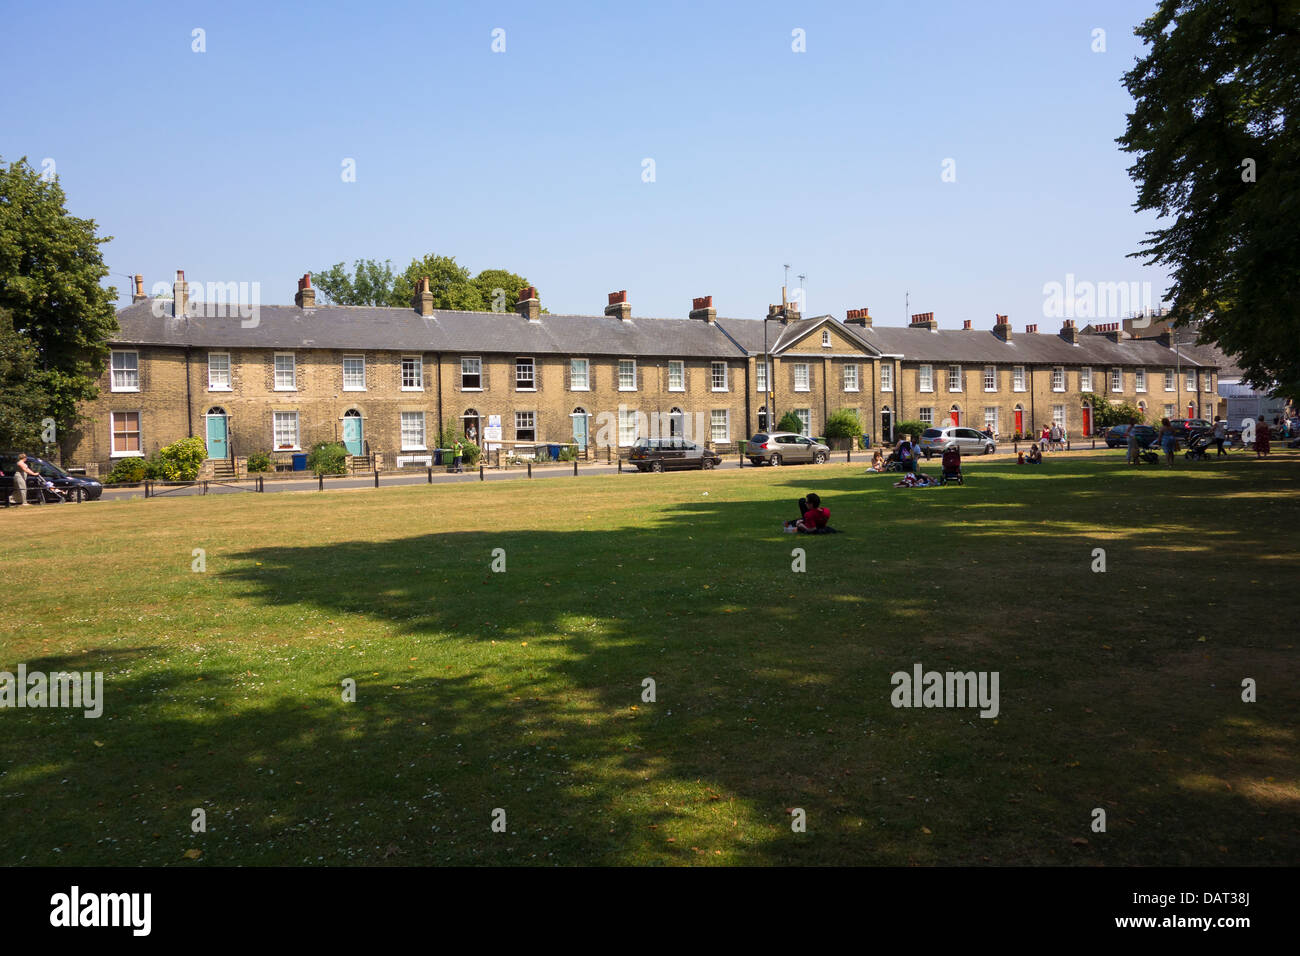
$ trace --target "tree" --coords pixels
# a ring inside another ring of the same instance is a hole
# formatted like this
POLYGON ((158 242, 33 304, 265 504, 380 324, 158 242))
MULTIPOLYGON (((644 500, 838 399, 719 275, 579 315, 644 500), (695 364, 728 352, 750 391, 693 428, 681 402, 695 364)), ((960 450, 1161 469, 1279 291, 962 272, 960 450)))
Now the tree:
POLYGON ((45 413, 46 404, 43 390, 36 384, 37 358, 35 349, 27 339, 15 331, 11 314, 8 310, 0 309, 0 449, 33 450, 41 443, 41 419, 45 413))
POLYGON ((379 306, 410 305, 409 301, 400 303, 394 301, 394 287, 395 279, 389 259, 380 264, 377 260, 361 259, 355 261, 352 276, 348 275, 342 262, 312 276, 313 285, 332 304, 352 306, 379 306))
POLYGON ((104 368, 108 341, 118 330, 114 306, 117 290, 99 284, 109 274, 98 247, 112 238, 97 236, 95 220, 72 217, 65 208, 65 195, 56 178, 46 181, 24 158, 7 166, 0 158, 0 307, 11 310, 14 330, 34 347, 36 364, 30 378, 44 396, 45 413, 66 429, 77 421, 77 403, 96 397, 96 380, 104 368))
POLYGON ((519 291, 531 285, 526 278, 505 270, 497 269, 489 269, 481 272, 472 280, 486 309, 490 311, 513 312, 517 304, 519 291))
POLYGON ((801 419, 792 411, 787 411, 780 420, 775 430, 779 432, 790 432, 799 434, 803 434, 803 424, 801 419))
POLYGON ((836 443, 836 447, 852 447, 855 441, 860 442, 860 437, 863 432, 862 426, 857 412, 851 409, 840 409, 829 416, 826 421, 824 429, 825 438, 836 443))
POLYGON ((1092 423, 1094 430, 1110 428, 1117 425, 1142 423, 1143 417, 1141 410, 1131 402, 1112 402, 1104 395, 1088 392, 1084 392, 1081 397, 1083 404, 1089 405, 1092 410, 1092 423))
POLYGON ((457 265, 454 258, 430 254, 420 259, 414 259, 404 272, 397 277, 394 286, 394 304, 411 305, 416 286, 421 278, 429 277, 434 309, 481 311, 488 307, 471 279, 468 268, 457 265))
POLYGON ((1300 229, 1296 228, 1296 197, 1300 192, 1300 50, 1300 6, 1290 0, 1161 0, 1158 10, 1135 31, 1151 49, 1122 79, 1136 103, 1119 144, 1138 158, 1128 171, 1138 186, 1137 210, 1155 211, 1169 224, 1149 232, 1143 250, 1130 255, 1173 269, 1169 293, 1175 326, 1199 322, 1200 341, 1211 341, 1237 359, 1251 385, 1281 394, 1300 394, 1300 312, 1294 306, 1300 295, 1300 229))

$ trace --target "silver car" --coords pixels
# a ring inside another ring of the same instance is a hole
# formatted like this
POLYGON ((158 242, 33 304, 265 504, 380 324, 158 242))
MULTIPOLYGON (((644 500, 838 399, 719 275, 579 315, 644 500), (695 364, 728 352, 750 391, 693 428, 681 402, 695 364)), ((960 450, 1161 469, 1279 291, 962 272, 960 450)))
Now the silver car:
POLYGON ((806 463, 822 464, 828 460, 830 450, 828 446, 816 442, 811 439, 795 433, 781 432, 756 433, 746 444, 745 454, 754 465, 769 464, 777 467, 783 464, 806 463))
POLYGON ((923 432, 919 444, 921 453, 928 459, 951 448, 958 448, 964 457, 979 454, 992 454, 996 452, 996 444, 993 439, 972 428, 948 426, 941 428, 928 428, 923 432))

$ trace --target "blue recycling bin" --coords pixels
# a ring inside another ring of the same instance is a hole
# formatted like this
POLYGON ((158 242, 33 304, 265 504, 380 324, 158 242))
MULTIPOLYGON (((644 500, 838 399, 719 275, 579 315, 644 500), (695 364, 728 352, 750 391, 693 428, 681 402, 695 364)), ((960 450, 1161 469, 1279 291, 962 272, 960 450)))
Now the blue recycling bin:
POLYGON ((292 471, 305 471, 307 467, 307 453, 297 453, 292 455, 292 471))
POLYGON ((553 461, 558 461, 560 453, 561 447, 559 444, 548 444, 549 459, 553 461))
POLYGON ((442 449, 434 449, 434 465, 439 466, 443 464, 442 457, 442 449))

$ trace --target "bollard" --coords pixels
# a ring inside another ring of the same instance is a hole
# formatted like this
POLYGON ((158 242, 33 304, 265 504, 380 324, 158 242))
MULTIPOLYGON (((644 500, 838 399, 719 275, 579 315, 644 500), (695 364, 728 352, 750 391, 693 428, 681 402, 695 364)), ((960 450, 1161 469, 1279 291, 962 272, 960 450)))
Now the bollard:
POLYGON ((612 445, 607 445, 607 464, 612 461, 612 445))
POLYGON ((379 487, 379 473, 377 469, 374 472, 374 487, 377 488, 379 487))
POLYGON ((846 450, 846 462, 851 463, 851 447, 846 450))
POLYGON ((76 490, 76 503, 80 504, 83 500, 83 489, 79 486, 76 490))
POLYGON ((484 481, 484 468, 483 464, 480 464, 479 473, 480 481, 484 481))
POLYGON ((573 473, 575 477, 578 476, 578 462, 576 457, 573 462, 573 473))
POLYGON ((427 468, 427 483, 432 484, 432 467, 427 468))
POLYGON ((259 493, 264 493, 264 476, 259 475, 257 479, 257 489, 259 493))
POLYGON ((204 479, 203 483, 203 489, 202 494, 206 496, 208 493, 208 481, 204 479))
POLYGON ((530 459, 527 463, 527 477, 531 479, 532 473, 532 462, 530 459))
POLYGON ((618 473, 621 474, 622 470, 622 459, 621 456, 618 462, 618 473))
POLYGON ((324 474, 319 474, 318 477, 318 490, 323 492, 323 482, 324 474))

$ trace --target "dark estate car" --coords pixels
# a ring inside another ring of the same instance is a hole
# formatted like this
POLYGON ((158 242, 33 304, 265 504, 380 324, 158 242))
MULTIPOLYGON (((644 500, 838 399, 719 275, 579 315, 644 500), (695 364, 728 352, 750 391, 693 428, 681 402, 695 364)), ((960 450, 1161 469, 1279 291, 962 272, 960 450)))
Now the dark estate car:
POLYGON ((830 451, 828 446, 798 434, 786 432, 757 433, 746 442, 745 455, 756 466, 766 463, 775 467, 783 464, 802 463, 822 464, 828 460, 830 451))
POLYGON ((1144 447, 1150 444, 1159 432, 1152 426, 1142 424, 1136 425, 1123 424, 1111 427, 1105 434, 1106 445, 1111 448, 1126 447, 1130 430, 1136 431, 1139 444, 1144 447))
MULTIPOLYGON (((29 455, 27 465, 41 477, 27 476, 27 497, 30 502, 42 501, 55 502, 65 500, 62 496, 43 487, 43 480, 52 483, 57 490, 71 497, 79 487, 84 499, 94 501, 102 495, 103 487, 99 481, 71 475, 51 462, 29 455)), ((0 452, 0 489, 7 503, 12 493, 12 477, 17 469, 17 452, 0 452)))
POLYGON ((721 456, 691 441, 681 438, 659 438, 655 439, 640 439, 633 445, 628 459, 641 472, 651 471, 660 472, 670 469, 687 469, 691 468, 710 469, 721 463, 721 456))

